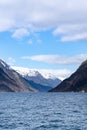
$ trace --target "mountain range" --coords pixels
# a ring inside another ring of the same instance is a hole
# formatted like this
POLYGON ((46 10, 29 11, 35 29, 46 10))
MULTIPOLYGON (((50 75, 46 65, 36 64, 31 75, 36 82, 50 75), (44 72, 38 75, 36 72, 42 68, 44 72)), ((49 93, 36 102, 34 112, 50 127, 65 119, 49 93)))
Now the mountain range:
POLYGON ((87 92, 87 60, 83 62, 76 71, 76 72, 72 74, 69 78, 66 79, 62 82, 56 87, 50 90, 50 92, 87 92))
POLYGON ((26 68, 20 67, 16 67, 12 66, 13 69, 18 72, 21 76, 30 81, 33 81, 34 83, 39 84, 45 86, 49 86, 50 88, 54 88, 55 87, 62 82, 61 81, 57 76, 56 76, 50 73, 42 72, 38 71, 40 70, 26 68))
POLYGON ((76 71, 70 77, 66 79, 61 82, 58 78, 51 74, 43 73, 45 74, 38 72, 40 71, 28 69, 22 68, 15 67, 17 68, 11 67, 2 60, 0 58, 0 92, 27 92, 31 91, 36 92, 47 92, 45 91, 54 92, 87 92, 87 60, 82 63, 76 71), (56 88, 55 86, 56 84, 56 88))
POLYGON ((2 60, 0 58, 0 92, 30 92, 28 91, 38 92, 40 91, 45 92, 51 89, 53 88, 51 87, 57 86, 55 85, 61 82, 57 77, 56 79, 54 75, 53 78, 50 74, 49 77, 51 77, 47 79, 47 76, 45 79, 38 71, 32 70, 32 71, 28 69, 28 71, 24 71, 23 73, 23 69, 16 70, 15 68, 15 71, 13 66, 13 68, 11 67, 6 63, 2 60), (20 70, 22 71, 19 71, 20 70))

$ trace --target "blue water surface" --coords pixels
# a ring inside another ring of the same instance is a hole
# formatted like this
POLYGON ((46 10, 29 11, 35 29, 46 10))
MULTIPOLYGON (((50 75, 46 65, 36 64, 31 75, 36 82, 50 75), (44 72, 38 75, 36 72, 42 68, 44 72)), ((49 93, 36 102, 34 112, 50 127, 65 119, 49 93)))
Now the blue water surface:
POLYGON ((33 93, 29 92, 31 93, 0 93, 0 130, 87 130, 87 94, 85 93, 33 93))

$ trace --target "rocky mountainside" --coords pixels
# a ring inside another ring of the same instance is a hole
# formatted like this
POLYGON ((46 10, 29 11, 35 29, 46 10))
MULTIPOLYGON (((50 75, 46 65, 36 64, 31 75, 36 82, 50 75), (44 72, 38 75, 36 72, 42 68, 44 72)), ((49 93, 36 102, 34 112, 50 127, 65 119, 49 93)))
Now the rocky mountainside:
POLYGON ((22 76, 21 76, 15 71, 8 66, 4 61, 0 60, 0 92, 24 92, 33 91, 37 91, 33 88, 32 87, 22 76))
POLYGON ((42 73, 37 70, 27 68, 19 67, 11 67, 14 69, 19 73, 25 78, 30 81, 34 81, 32 82, 43 86, 48 86, 53 88, 57 86, 61 81, 61 80, 57 78, 57 77, 50 73, 45 73, 47 72, 43 73, 42 73))
POLYGON ((79 91, 83 92, 87 92, 87 60, 83 62, 80 66, 75 73, 73 73, 70 77, 66 79, 57 86, 57 87, 52 89, 52 90, 49 91, 52 92, 81 92, 79 91))

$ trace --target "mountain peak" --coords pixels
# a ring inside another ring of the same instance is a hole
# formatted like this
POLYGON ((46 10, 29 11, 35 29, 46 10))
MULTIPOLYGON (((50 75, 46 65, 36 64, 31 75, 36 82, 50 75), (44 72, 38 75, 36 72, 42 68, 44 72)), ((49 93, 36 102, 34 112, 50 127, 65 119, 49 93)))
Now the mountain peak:
POLYGON ((9 68, 9 64, 8 66, 4 61, 0 59, 0 67, 7 68, 9 68))
POLYGON ((87 60, 86 60, 83 62, 82 63, 79 68, 83 67, 87 67, 87 60))
POLYGON ((12 67, 12 68, 22 75, 24 77, 27 79, 39 84, 47 86, 55 87, 57 85, 61 82, 61 80, 57 78, 58 77, 52 74, 47 72, 43 72, 40 70, 26 68, 20 67, 12 67))

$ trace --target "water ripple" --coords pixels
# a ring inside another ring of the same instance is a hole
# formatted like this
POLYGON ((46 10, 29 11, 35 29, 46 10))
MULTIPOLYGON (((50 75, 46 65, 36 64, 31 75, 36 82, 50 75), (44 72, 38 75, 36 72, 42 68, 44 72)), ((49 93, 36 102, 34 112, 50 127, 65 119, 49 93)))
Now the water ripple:
POLYGON ((0 93, 0 130, 87 130, 87 94, 77 93, 0 93))

